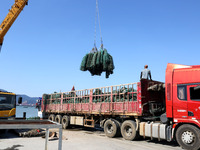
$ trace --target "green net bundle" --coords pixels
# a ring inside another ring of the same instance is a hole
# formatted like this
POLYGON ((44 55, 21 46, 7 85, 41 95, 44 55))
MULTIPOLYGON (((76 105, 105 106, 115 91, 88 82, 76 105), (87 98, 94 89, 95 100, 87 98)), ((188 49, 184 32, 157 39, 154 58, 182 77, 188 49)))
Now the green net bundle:
POLYGON ((109 75, 112 74, 115 67, 114 66, 113 60, 112 56, 108 53, 106 49, 101 48, 99 51, 93 51, 85 55, 82 60, 80 68, 81 71, 87 71, 87 70, 91 73, 92 77, 94 75, 101 75, 102 72, 105 72, 106 74, 106 78, 109 78, 109 75))

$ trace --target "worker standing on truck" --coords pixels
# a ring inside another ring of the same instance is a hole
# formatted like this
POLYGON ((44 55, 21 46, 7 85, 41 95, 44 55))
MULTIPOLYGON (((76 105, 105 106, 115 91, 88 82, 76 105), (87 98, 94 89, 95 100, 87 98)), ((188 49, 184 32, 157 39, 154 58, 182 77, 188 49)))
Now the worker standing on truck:
POLYGON ((73 86, 71 90, 71 91, 75 91, 75 87, 73 86))
POLYGON ((149 69, 148 70, 148 65, 145 65, 143 70, 141 72, 140 79, 147 79, 152 80, 151 75, 151 73, 149 69))

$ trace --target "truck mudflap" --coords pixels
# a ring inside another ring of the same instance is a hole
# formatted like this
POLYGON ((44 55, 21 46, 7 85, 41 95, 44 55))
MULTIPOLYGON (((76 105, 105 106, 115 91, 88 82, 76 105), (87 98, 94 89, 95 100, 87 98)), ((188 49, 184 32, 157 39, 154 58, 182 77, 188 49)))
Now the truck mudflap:
POLYGON ((167 124, 158 123, 150 122, 141 122, 140 125, 140 136, 143 136, 144 138, 149 137, 152 139, 158 139, 160 142, 160 140, 164 140, 171 141, 172 139, 172 128, 171 124, 169 127, 167 124))
POLYGON ((171 126, 167 126, 167 135, 166 133, 167 139, 166 139, 168 142, 172 141, 172 126, 170 125, 171 126))

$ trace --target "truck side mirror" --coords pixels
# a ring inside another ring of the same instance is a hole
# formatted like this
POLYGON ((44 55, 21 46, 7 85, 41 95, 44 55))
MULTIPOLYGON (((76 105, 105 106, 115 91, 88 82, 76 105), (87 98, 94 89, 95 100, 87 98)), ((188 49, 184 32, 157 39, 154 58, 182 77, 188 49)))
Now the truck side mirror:
POLYGON ((194 87, 194 90, 199 90, 200 88, 199 84, 198 86, 194 87))
POLYGON ((18 104, 21 104, 22 102, 22 97, 19 97, 18 100, 18 104))

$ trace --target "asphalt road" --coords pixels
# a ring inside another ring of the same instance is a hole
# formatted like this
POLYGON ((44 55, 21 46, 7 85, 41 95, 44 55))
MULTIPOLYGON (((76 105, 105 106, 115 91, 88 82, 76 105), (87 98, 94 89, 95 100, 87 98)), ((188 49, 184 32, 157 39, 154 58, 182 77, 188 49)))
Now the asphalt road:
MULTIPOLYGON (((63 130, 63 134, 62 149, 65 150, 156 150, 154 149, 163 150, 182 150, 176 142, 157 141, 157 140, 152 141, 148 139, 141 139, 137 141, 127 141, 125 140, 121 137, 114 138, 110 138, 106 137, 103 131, 89 128, 70 128, 72 129, 63 130)), ((33 137, 27 138, 29 137, 22 138, 24 137, 19 137, 10 132, 6 133, 8 134, 1 133, 0 136, 0 150, 44 150, 45 144, 45 139, 40 137, 33 137)), ((57 150, 58 148, 58 140, 52 140, 48 142, 48 150, 57 150)))

